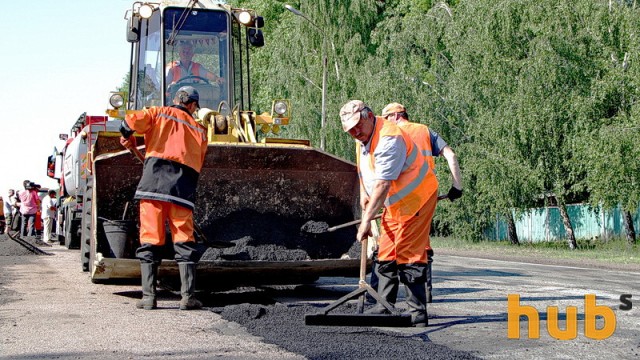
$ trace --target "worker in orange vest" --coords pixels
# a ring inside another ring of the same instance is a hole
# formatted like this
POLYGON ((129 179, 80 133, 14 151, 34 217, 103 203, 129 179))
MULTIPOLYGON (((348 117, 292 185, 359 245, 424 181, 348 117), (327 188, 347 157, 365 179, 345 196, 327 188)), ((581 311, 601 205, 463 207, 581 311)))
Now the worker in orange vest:
MULTIPOLYGON (((437 201, 437 182, 433 170, 419 153, 420 149, 416 146, 410 137, 395 124, 380 117, 375 117, 370 108, 360 100, 351 100, 340 109, 340 116, 343 130, 356 140, 357 150, 356 155, 358 172, 360 179, 360 203, 362 210, 362 220, 358 228, 357 239, 362 241, 371 235, 371 221, 382 208, 381 233, 379 238, 377 275, 379 279, 377 291, 386 301, 393 305, 396 301, 400 281, 404 284, 409 292, 406 301, 413 326, 426 327, 428 322, 425 289, 427 258, 425 250, 428 239, 428 229, 437 201)), ((368 313, 384 313, 389 311, 380 304, 376 304, 368 313)))
POLYGON ((189 42, 183 41, 178 44, 179 59, 168 64, 166 71, 166 82, 169 86, 190 76, 194 77, 192 82, 203 81, 197 78, 205 79, 208 81, 213 81, 218 84, 222 84, 225 80, 221 77, 208 70, 199 63, 192 61, 194 54, 193 44, 189 42))
MULTIPOLYGON (((397 124, 403 131, 407 132, 414 142, 420 149, 423 156, 431 169, 435 169, 435 163, 434 158, 441 155, 447 160, 452 177, 452 186, 447 194, 450 201, 458 199, 462 194, 461 174, 456 155, 449 145, 435 132, 426 125, 409 121, 409 116, 404 106, 399 103, 395 102, 387 105, 383 110, 381 116, 388 120, 397 124)), ((427 263, 427 279, 426 283, 427 299, 428 304, 432 302, 432 265, 434 252, 431 246, 429 237, 427 233, 428 239, 426 249, 428 262, 427 263)), ((431 224, 428 225, 430 230, 431 224)))
POLYGON ((165 240, 165 223, 168 222, 171 232, 176 261, 179 267, 181 283, 181 293, 180 310, 188 310, 200 308, 203 304, 195 298, 195 286, 196 266, 202 253, 195 241, 194 233, 193 213, 197 182, 204 161, 208 143, 206 128, 196 122, 192 115, 199 107, 199 94, 192 86, 184 86, 177 90, 173 106, 153 107, 132 113, 127 115, 120 128, 122 145, 129 149, 136 148, 135 131, 144 135, 146 150, 142 176, 135 193, 135 198, 140 200, 140 246, 135 253, 141 262, 141 281, 143 297, 135 307, 148 310, 156 308, 156 278, 162 250, 165 240))

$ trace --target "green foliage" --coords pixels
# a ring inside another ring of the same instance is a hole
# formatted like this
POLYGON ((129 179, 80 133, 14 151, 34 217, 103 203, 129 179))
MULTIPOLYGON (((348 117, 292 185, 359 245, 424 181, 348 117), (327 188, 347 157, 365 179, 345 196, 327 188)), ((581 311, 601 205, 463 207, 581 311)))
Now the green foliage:
MULTIPOLYGON (((603 0, 577 0, 573 2, 515 0, 511 1, 349 0, 292 1, 288 3, 303 12, 310 22, 286 10, 282 0, 237 1, 238 6, 254 8, 265 17, 266 46, 252 51, 254 102, 260 108, 269 108, 272 98, 290 98, 294 116, 285 136, 309 139, 319 147, 322 91, 323 55, 327 55, 327 98, 326 151, 353 161, 354 151, 353 140, 341 130, 337 111, 349 99, 363 99, 377 113, 388 103, 396 100, 407 106, 412 121, 427 124, 446 140, 459 157, 463 175, 465 196, 453 203, 446 201, 439 205, 433 225, 437 231, 471 239, 480 238, 485 227, 510 210, 522 211, 549 199, 562 203, 586 201, 610 207, 620 204, 626 209, 636 209, 639 201, 640 162, 637 142, 640 125, 638 102, 640 94, 640 42, 637 32, 640 27, 640 11, 634 2, 611 2, 603 0)), ((446 161, 437 160, 442 194, 450 185, 446 161)))

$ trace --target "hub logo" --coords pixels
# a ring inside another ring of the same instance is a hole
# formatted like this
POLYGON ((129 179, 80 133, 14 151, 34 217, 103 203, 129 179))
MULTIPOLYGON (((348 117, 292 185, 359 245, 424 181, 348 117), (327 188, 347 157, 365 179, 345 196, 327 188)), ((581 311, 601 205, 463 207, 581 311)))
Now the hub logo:
MULTIPOLYGON (((598 340, 602 340, 611 336, 615 331, 617 323, 616 316, 612 309, 606 306, 602 306, 596 305, 596 298, 595 294, 587 294, 584 298, 584 335, 589 338, 598 340), (596 323, 597 316, 603 318, 603 324, 602 328, 597 328, 596 323)), ((528 338, 537 340, 540 336, 540 324, 539 313, 533 306, 525 305, 520 305, 520 296, 517 294, 508 294, 508 324, 507 333, 509 339, 520 339, 520 316, 526 316, 528 323, 528 338)), ((564 329, 559 328, 559 311, 557 306, 549 306, 547 309, 547 331, 550 336, 559 340, 571 340, 576 338, 578 334, 578 326, 577 307, 573 306, 567 306, 566 311, 566 324, 564 329)), ((620 299, 622 304, 620 308, 624 310, 630 310, 632 306, 630 300, 631 296, 626 297, 624 294, 620 299)))

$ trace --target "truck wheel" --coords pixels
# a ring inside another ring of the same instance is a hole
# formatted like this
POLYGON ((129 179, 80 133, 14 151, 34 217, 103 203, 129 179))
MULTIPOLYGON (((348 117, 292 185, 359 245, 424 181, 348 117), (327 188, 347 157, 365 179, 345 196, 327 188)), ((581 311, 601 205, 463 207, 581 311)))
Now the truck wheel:
POLYGON ((64 235, 65 241, 65 245, 68 249, 72 249, 72 242, 73 222, 72 217, 73 215, 71 210, 72 206, 70 206, 66 208, 65 216, 64 235))
POLYGON ((91 210, 92 202, 92 179, 91 177, 86 180, 86 186, 84 190, 84 201, 82 215, 82 221, 80 235, 80 247, 82 270, 87 273, 90 269, 90 246, 91 234, 92 208, 91 210))
POLYGON ((80 249, 80 237, 81 219, 74 219, 70 221, 70 226, 68 230, 68 237, 65 238, 65 243, 69 249, 80 249))

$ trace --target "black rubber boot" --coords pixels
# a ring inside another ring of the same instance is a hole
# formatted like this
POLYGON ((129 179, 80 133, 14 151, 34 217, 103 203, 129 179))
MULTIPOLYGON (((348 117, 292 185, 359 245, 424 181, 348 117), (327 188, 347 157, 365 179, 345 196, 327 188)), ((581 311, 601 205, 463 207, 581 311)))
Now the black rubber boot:
POLYGON ((180 310, 189 310, 198 309, 202 308, 202 303, 195 298, 195 287, 196 263, 179 263, 179 268, 181 283, 181 292, 182 298, 180 302, 180 310))
MULTIPOLYGON (((394 261, 384 261, 379 263, 374 267, 378 280, 378 284, 377 291, 379 295, 387 301, 390 305, 395 306, 397 298, 399 284, 397 263, 394 261)), ((386 314, 390 313, 384 306, 378 303, 366 312, 370 314, 386 314)))
POLYGON ((411 316, 413 326, 418 327, 426 327, 428 324, 427 305, 426 282, 426 270, 427 264, 406 264, 401 266, 400 265, 399 273, 400 281, 406 286, 407 294, 407 298, 406 300, 408 309, 407 311, 411 316))
POLYGON ((156 284, 157 264, 153 263, 147 263, 141 262, 141 283, 143 296, 141 300, 136 303, 136 307, 140 309, 150 310, 157 308, 156 293, 156 284))

